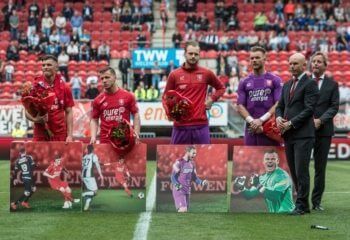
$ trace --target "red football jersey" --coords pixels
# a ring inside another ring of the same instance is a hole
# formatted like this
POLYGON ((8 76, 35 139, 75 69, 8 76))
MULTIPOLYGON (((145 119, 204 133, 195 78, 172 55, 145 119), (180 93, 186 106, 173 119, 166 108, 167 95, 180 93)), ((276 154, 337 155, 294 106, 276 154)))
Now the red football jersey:
POLYGON ((194 107, 194 111, 192 117, 186 121, 182 122, 174 122, 175 126, 203 125, 209 124, 207 119, 205 103, 207 95, 208 86, 213 86, 216 90, 214 94, 211 97, 213 101, 217 101, 225 92, 225 88, 221 81, 215 76, 213 72, 203 67, 197 66, 193 69, 187 69, 183 67, 178 68, 171 72, 168 78, 166 86, 165 91, 174 90, 178 92, 185 97, 192 101, 194 107))
POLYGON ((52 179, 50 177, 49 180, 60 180, 60 176, 63 169, 63 165, 61 164, 60 163, 57 167, 54 163, 51 163, 47 169, 45 170, 48 174, 53 175, 59 175, 56 177, 52 179))
POLYGON ((134 114, 138 112, 138 107, 134 95, 130 93, 123 89, 119 88, 115 93, 111 94, 105 92, 101 93, 98 97, 96 97, 92 104, 92 119, 100 119, 101 122, 100 127, 101 128, 100 135, 100 139, 101 143, 109 143, 108 138, 108 134, 115 121, 120 121, 122 118, 130 122, 130 114, 134 114))
MULTIPOLYGON (((55 93, 56 97, 55 102, 51 107, 51 109, 48 113, 48 125, 53 134, 55 139, 62 137, 67 136, 67 129, 65 115, 65 109, 69 107, 73 107, 74 103, 70 87, 66 85, 64 79, 57 73, 54 80, 54 85, 50 86, 45 79, 44 76, 41 76, 36 79, 35 87, 42 87, 46 88, 55 93)), ((45 129, 43 124, 34 123, 34 138, 45 138, 45 129)))

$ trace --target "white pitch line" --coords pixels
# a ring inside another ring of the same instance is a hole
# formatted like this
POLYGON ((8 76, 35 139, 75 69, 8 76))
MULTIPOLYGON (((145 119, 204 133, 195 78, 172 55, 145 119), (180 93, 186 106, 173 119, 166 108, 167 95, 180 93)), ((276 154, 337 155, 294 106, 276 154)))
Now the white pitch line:
POLYGON ((323 192, 326 194, 350 194, 350 192, 323 192))
POLYGON ((133 240, 147 240, 147 237, 150 224, 152 216, 152 211, 155 205, 156 181, 156 173, 155 173, 152 179, 150 186, 150 188, 147 195, 146 202, 146 212, 141 213, 137 222, 134 233, 133 240))

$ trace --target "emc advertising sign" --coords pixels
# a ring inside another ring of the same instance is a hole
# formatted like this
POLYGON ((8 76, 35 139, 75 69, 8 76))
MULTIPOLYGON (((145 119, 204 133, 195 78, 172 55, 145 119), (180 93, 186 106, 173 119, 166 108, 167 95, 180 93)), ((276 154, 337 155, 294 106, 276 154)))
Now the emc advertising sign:
POLYGON ((148 69, 152 69, 154 66, 154 62, 158 62, 158 66, 161 68, 166 68, 171 60, 172 61, 173 61, 175 66, 180 66, 184 61, 184 50, 182 49, 168 48, 170 49, 158 48, 152 48, 150 49, 136 49, 132 51, 132 68, 136 69, 143 68, 148 69))

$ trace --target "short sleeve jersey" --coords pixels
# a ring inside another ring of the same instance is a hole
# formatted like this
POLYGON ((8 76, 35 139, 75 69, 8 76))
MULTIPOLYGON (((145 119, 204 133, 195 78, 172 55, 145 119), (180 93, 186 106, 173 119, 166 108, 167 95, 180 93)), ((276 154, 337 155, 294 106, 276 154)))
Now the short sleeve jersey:
POLYGON ((108 134, 111 128, 115 122, 124 119, 130 122, 130 114, 136 114, 138 111, 137 103, 133 94, 119 88, 115 93, 110 94, 105 92, 100 94, 92 103, 92 113, 91 117, 94 119, 100 119, 100 124, 101 128, 100 135, 100 139, 101 143, 108 143, 108 134))

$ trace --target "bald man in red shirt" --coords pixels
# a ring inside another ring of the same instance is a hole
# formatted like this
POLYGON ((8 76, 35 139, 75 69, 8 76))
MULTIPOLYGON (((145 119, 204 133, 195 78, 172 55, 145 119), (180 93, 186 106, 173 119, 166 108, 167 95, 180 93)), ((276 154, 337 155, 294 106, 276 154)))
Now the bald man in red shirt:
POLYGON ((46 115, 42 116, 32 116, 29 112, 25 112, 26 118, 34 123, 34 141, 64 141, 69 142, 73 141, 73 114, 72 107, 75 106, 70 88, 66 84, 62 76, 57 71, 58 67, 57 58, 52 55, 44 55, 41 59, 43 75, 40 76, 35 79, 34 89, 38 90, 46 90, 55 93, 55 101, 46 115), (47 136, 44 123, 47 122, 49 129, 53 134, 51 137, 47 136))
POLYGON ((205 68, 198 66, 200 48, 198 43, 194 41, 187 41, 185 49, 185 63, 179 68, 171 72, 168 78, 165 90, 165 93, 170 90, 174 90, 191 100, 194 106, 194 110, 191 118, 185 121, 180 121, 182 122, 175 121, 172 133, 171 144, 210 144, 209 126, 206 111, 210 109, 213 103, 219 99, 225 92, 225 87, 215 75, 213 72, 205 68), (214 94, 208 97, 207 96, 207 92, 208 86, 212 86, 216 90, 214 94))

